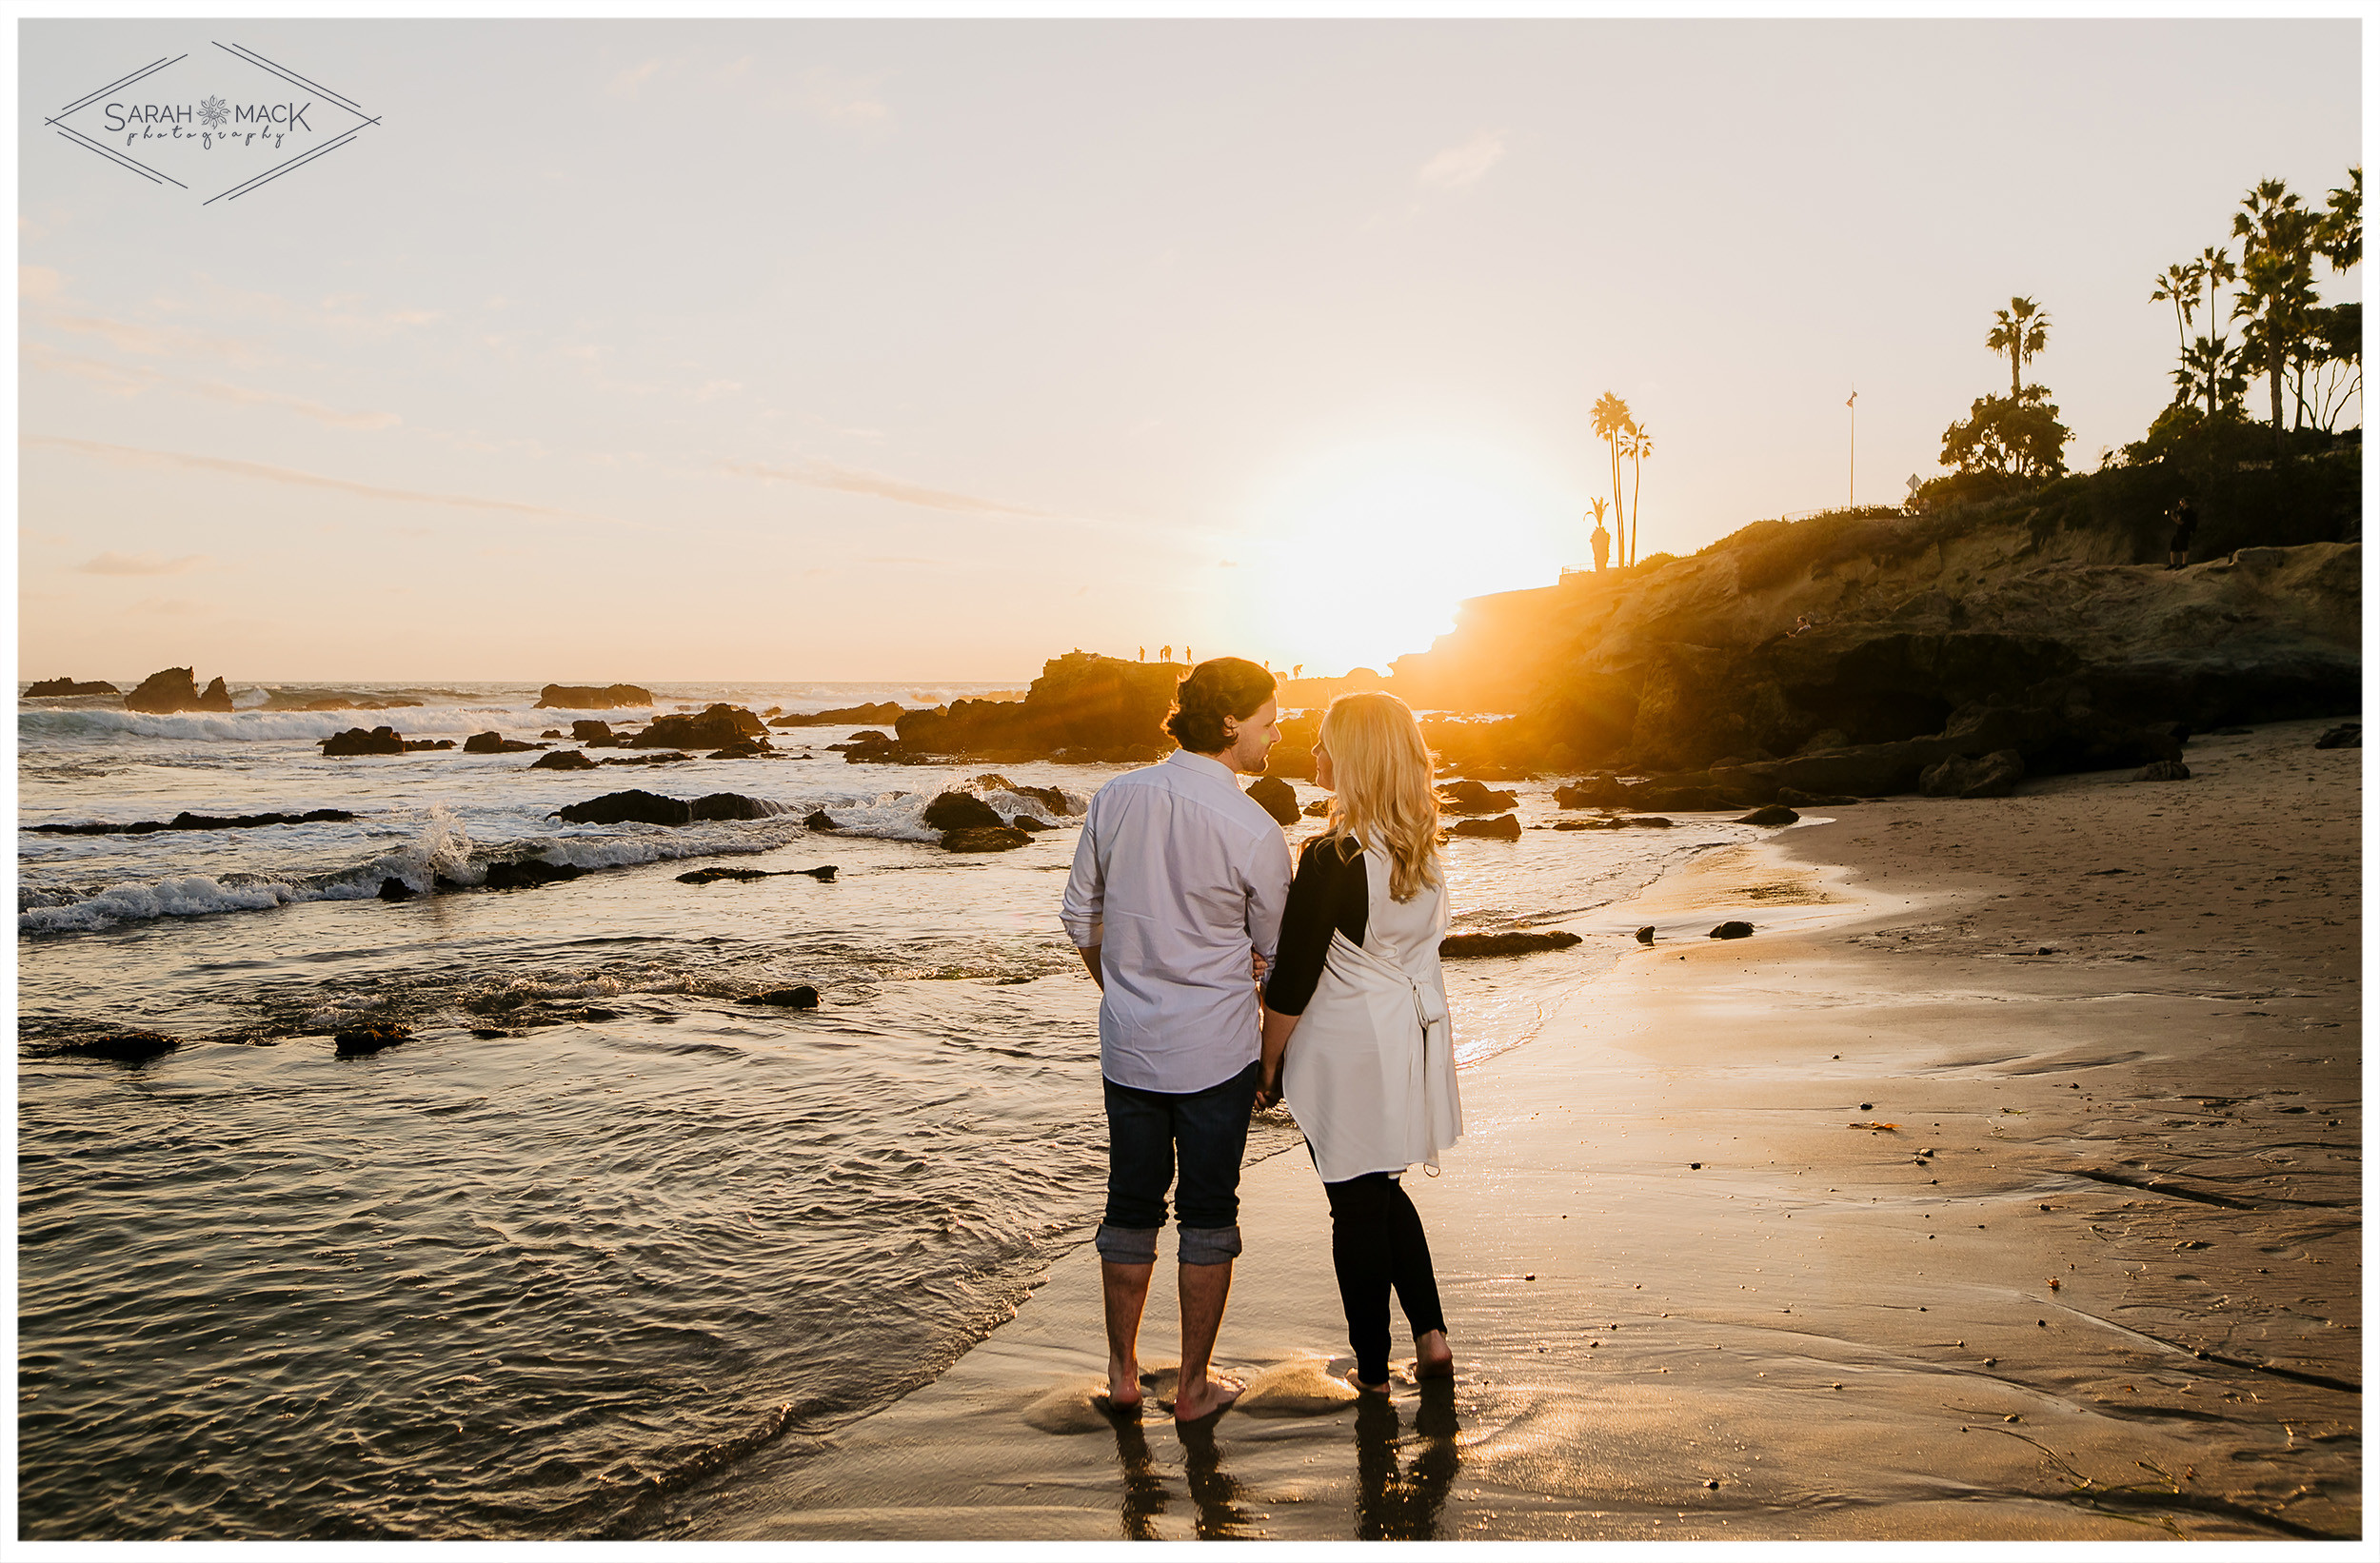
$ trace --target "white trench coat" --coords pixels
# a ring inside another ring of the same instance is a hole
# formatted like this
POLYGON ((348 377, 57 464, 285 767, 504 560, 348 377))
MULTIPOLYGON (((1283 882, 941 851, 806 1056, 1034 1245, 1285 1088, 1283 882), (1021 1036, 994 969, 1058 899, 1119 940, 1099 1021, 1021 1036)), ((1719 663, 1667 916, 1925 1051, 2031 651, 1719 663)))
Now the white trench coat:
POLYGON ((1444 885, 1426 887, 1405 903, 1395 902, 1389 892, 1391 865, 1384 853, 1365 849, 1368 905, 1364 945, 1357 945, 1334 930, 1322 976, 1289 1041, 1281 1071, 1282 1094, 1313 1149, 1320 1178, 1334 1183, 1374 1172, 1400 1173, 1417 1162, 1437 1168, 1439 1153, 1458 1139, 1463 1130, 1438 945, 1449 920, 1444 885))

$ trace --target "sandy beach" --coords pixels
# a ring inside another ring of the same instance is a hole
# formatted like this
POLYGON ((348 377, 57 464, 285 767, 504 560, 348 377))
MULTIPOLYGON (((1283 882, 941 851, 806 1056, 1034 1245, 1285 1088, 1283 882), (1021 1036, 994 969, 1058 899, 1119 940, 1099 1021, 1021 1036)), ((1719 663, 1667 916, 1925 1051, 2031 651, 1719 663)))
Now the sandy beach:
MULTIPOLYGON (((678 1494, 657 1533, 696 1537, 2346 1538, 2360 1535, 2359 751, 2313 749, 2320 722, 2193 740, 2190 782, 2132 782, 2126 772, 2048 778, 2003 801, 1902 799, 1848 807, 1748 847, 1716 850, 1577 932, 1629 950, 1530 1044, 1465 1074, 1468 1134, 1437 1178, 1409 1179, 1433 1240, 1459 1376, 1361 1404, 1325 1375, 1345 1363, 1322 1194, 1303 1156, 1279 1154, 1249 1168, 1242 1191, 1247 1241, 1217 1361, 1250 1380, 1242 1404, 1203 1429, 1108 1418, 1090 1401, 1102 1368, 1096 1257, 1087 1243, 1064 1256, 1011 1320, 931 1384, 865 1420, 779 1439, 719 1486, 678 1494), (1748 940, 1704 937, 1728 917, 1755 924, 1748 940)), ((1153 1296, 1143 1362, 1165 1362, 1174 1335, 1169 1262, 1153 1296)))

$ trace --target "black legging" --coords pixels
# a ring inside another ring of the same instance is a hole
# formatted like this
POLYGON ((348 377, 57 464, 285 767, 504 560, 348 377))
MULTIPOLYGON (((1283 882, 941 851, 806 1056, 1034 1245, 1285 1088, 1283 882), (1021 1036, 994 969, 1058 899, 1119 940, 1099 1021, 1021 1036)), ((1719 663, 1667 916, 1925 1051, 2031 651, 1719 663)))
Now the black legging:
POLYGON ((1427 1242, 1417 1210, 1399 1184, 1386 1172, 1323 1185, 1331 1206, 1333 1225, 1332 1253, 1359 1375, 1368 1384, 1387 1381, 1390 1336, 1388 1300, 1392 1284, 1415 1337, 1445 1327, 1427 1242))

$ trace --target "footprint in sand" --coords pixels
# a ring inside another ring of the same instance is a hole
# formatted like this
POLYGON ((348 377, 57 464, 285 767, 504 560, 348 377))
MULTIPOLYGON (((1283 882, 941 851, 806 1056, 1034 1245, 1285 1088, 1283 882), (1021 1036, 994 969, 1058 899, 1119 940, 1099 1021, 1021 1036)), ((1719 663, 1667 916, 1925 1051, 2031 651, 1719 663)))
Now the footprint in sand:
MULTIPOLYGON (((1358 1391, 1332 1371, 1335 1365, 1324 1358, 1295 1358, 1264 1368, 1250 1377, 1232 1410, 1264 1417, 1324 1415, 1340 1410, 1358 1399, 1358 1391)), ((1022 1418, 1039 1431, 1057 1435, 1075 1435, 1110 1430, 1118 1414, 1110 1408, 1103 1380, 1084 1380, 1057 1387, 1028 1404, 1022 1418)), ((1157 1415, 1169 1413, 1179 1375, 1176 1365, 1163 1365, 1142 1373, 1143 1407, 1157 1415)))
POLYGON ((1320 1358, 1303 1358, 1279 1363, 1254 1375, 1233 1408, 1240 1412, 1259 1416, 1320 1415, 1338 1411, 1358 1399, 1359 1392, 1331 1372, 1331 1364, 1320 1358))
MULTIPOLYGON (((1112 1430, 1120 1413, 1110 1406, 1105 1379, 1094 1379, 1059 1386, 1030 1402, 1023 1412, 1024 1422, 1040 1431, 1056 1435, 1074 1435, 1112 1430)), ((1144 1409, 1153 1414, 1169 1414, 1179 1375, 1178 1364, 1163 1364, 1144 1370, 1140 1375, 1144 1409)))

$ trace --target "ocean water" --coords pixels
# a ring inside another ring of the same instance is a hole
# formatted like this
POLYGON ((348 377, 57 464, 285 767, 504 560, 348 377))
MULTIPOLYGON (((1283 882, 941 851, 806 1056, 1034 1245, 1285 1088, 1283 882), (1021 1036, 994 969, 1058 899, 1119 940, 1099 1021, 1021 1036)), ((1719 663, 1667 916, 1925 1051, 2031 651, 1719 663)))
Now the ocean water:
MULTIPOLYGON (((315 740, 357 723, 420 736, 529 738, 596 712, 536 712, 528 685, 342 686, 424 704, 381 712, 262 711, 271 688, 238 690, 233 713, 138 716, 102 698, 19 702, 21 825, 346 808, 353 822, 19 839, 19 1504, 27 1538, 634 1536, 657 1494, 734 1478, 739 1456, 787 1432, 831 1429, 924 1382, 1006 1317, 1054 1256, 1089 1237, 1104 1186, 1093 989, 1056 920, 1081 803, 1119 767, 1008 765, 1006 781, 1065 791, 1065 814, 961 769, 850 765, 824 747, 849 732, 807 727, 776 735, 787 758, 543 773, 526 754, 324 759, 315 740), (558 806, 631 786, 686 798, 730 790, 781 805, 768 819, 675 827, 563 825, 558 806), (927 799, 957 786, 1056 826, 1014 853, 944 854, 919 819, 927 799), (135 1065, 61 1054, 60 1043, 128 1026, 175 1035, 179 1049, 135 1065), (479 889, 489 862, 528 858, 599 871, 534 889, 479 889), (330 1033, 375 1020, 411 1025, 412 1040, 369 1057, 336 1058, 330 1033), (775 871, 835 864, 837 875, 683 884, 678 874, 720 863, 775 871), (738 1001, 798 981, 822 993, 812 1013, 738 1001), (472 888, 384 902, 388 879, 426 892, 439 877, 472 888), (829 836, 800 822, 822 807, 846 827, 829 836)), ((1526 832, 1521 842, 1451 841, 1449 880, 1459 929, 1584 924, 1687 855, 1753 832, 1692 818, 1669 831, 1526 832)), ((1525 1045, 1551 1006, 1608 962, 1608 940, 1561 953, 1449 966, 1458 1058, 1466 1068, 1525 1045)), ((986 693, 995 685, 658 685, 660 709, 724 701, 796 710, 986 693)), ((1252 1157, 1296 1146, 1295 1125, 1278 1112, 1256 1124, 1252 1157)), ((1557 817, 1544 784, 1520 785, 1524 824, 1557 817)))

